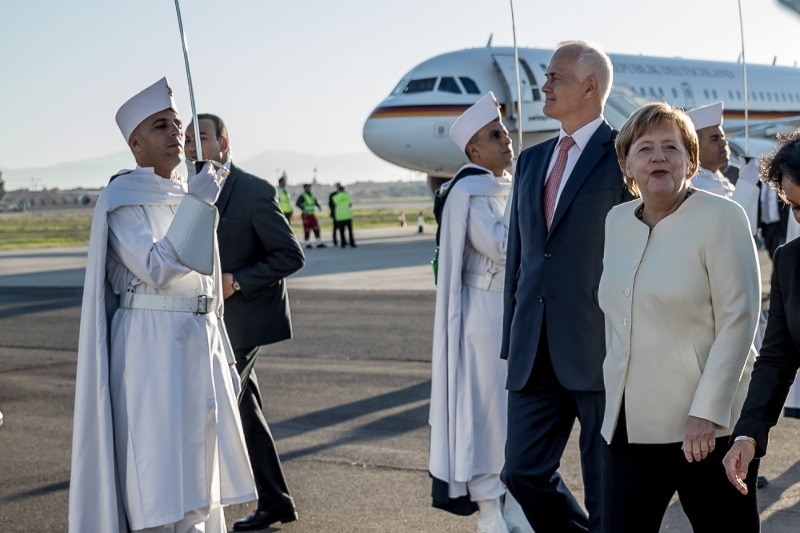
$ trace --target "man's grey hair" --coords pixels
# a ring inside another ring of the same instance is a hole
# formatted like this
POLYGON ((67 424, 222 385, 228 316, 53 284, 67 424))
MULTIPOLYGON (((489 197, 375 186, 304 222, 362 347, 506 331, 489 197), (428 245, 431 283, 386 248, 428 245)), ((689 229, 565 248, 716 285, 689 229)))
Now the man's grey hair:
POLYGON ((609 57, 602 49, 599 45, 581 40, 571 40, 562 42, 558 44, 556 50, 567 49, 578 54, 578 75, 582 82, 590 76, 594 76, 598 84, 598 91, 601 96, 601 103, 605 104, 610 92, 613 81, 613 66, 609 57))

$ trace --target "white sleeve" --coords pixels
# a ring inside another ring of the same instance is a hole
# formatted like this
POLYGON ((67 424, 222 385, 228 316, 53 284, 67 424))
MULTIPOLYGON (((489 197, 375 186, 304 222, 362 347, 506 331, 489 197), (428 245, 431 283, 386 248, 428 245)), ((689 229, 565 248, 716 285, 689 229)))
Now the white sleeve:
POLYGON ((139 206, 124 206, 109 213, 107 218, 109 229, 108 245, 124 265, 138 278, 148 285, 161 289, 168 287, 192 271, 180 263, 171 246, 164 239, 157 241, 147 226, 143 208, 139 206))
POLYGON ((503 221, 495 215, 490 206, 487 198, 478 197, 470 199, 466 238, 474 249, 491 260, 495 264, 499 266, 505 266, 508 237, 508 230, 503 221))
POLYGON ((758 206, 760 195, 760 190, 757 186, 745 181, 739 180, 730 199, 741 205, 744 210, 748 219, 750 227, 751 235, 757 234, 758 214, 758 206))

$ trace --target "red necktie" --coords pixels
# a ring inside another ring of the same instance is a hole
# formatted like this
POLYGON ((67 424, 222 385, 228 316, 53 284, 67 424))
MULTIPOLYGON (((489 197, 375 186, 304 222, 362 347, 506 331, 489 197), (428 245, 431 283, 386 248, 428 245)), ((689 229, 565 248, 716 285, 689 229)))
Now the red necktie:
POLYGON ((554 165, 545 185, 543 203, 547 230, 549 231, 552 221, 556 205, 556 201, 568 158, 568 152, 571 147, 575 145, 574 139, 570 136, 566 136, 560 140, 559 151, 554 165))

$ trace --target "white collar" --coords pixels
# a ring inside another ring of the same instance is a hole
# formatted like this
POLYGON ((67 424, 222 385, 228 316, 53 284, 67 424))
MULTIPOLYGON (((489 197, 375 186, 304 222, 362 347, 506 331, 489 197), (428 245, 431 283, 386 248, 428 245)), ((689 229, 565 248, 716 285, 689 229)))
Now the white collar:
MULTIPOLYGON (((604 118, 601 116, 583 126, 574 132, 571 136, 580 150, 583 151, 586 146, 600 125, 604 122, 604 118)), ((568 135, 562 127, 560 130, 557 146, 558 146, 563 138, 568 135)))
POLYGON ((181 178, 179 174, 173 170, 173 177, 165 180, 162 176, 156 174, 154 167, 142 167, 137 164, 135 168, 134 172, 138 174, 149 174, 158 179, 164 181, 181 181, 181 178))
POLYGON ((699 171, 703 171, 711 177, 718 179, 724 178, 724 175, 719 171, 714 172, 702 166, 699 166, 699 171))
POLYGON ((511 176, 508 171, 504 170, 502 176, 495 176, 492 171, 482 166, 472 163, 466 163, 460 170, 455 173, 458 174, 462 170, 466 168, 475 168, 483 171, 487 174, 497 179, 501 179, 510 180, 511 176))

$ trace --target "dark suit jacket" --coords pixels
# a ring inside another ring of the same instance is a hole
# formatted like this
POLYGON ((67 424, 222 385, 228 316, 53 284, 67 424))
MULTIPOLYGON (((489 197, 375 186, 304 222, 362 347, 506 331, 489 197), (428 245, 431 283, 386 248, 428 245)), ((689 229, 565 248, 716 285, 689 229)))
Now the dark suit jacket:
POLYGON ((769 316, 763 344, 754 366, 747 396, 741 414, 730 439, 740 436, 748 436, 754 438, 757 444, 756 457, 763 456, 766 452, 769 430, 777 423, 791 386, 800 367, 800 239, 796 239, 776 249, 774 257, 771 287, 769 316))
POLYGON ((602 363, 605 355, 605 329, 604 316, 598 305, 597 291, 602 272, 605 220, 612 207, 633 198, 624 183, 614 148, 616 132, 604 121, 582 152, 561 194, 549 233, 546 229, 543 205, 545 175, 558 139, 552 139, 523 151, 517 165, 507 251, 503 336, 501 357, 509 359, 507 389, 514 391, 521 390, 527 382, 536 356, 543 320, 546 324, 549 348, 554 370, 561 385, 570 390, 603 391, 602 363))
POLYGON ((280 208, 276 189, 266 181, 243 171, 231 164, 231 172, 225 182, 217 203, 220 218, 217 232, 222 272, 231 273, 242 289, 225 301, 225 324, 234 349, 251 348, 292 338, 290 310, 284 278, 303 268, 305 258, 301 247, 280 208))

